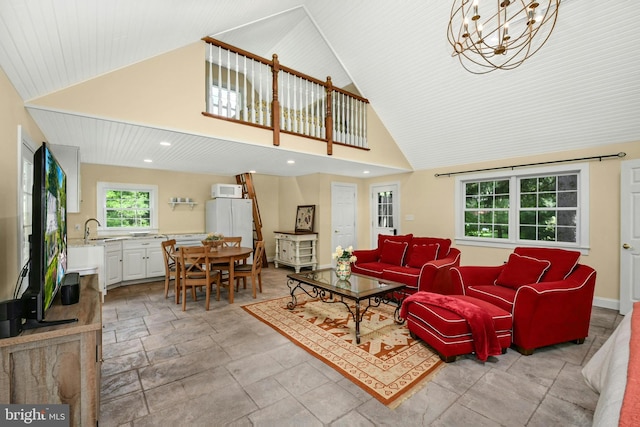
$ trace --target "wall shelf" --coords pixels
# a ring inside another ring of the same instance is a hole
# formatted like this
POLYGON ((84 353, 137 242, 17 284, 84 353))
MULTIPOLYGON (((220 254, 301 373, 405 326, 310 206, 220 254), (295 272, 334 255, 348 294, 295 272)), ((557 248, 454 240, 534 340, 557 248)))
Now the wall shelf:
POLYGON ((175 209, 176 205, 187 205, 190 207, 191 211, 196 204, 197 206, 197 203, 195 202, 168 202, 172 209, 173 210, 175 209))

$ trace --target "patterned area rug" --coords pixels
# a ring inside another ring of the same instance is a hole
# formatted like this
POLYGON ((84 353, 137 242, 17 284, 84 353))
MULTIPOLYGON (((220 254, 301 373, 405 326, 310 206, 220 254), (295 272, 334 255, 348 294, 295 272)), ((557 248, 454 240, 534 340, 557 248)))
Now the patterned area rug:
POLYGON ((291 301, 290 296, 243 306, 245 310, 284 335, 292 341, 341 373, 381 402, 391 407, 395 407, 423 385, 428 376, 432 373, 443 363, 436 354, 419 341, 412 339, 407 328, 403 325, 396 324, 393 319, 394 306, 383 304, 379 307, 368 309, 360 325, 361 343, 356 346, 355 331, 355 324, 346 307, 340 303, 325 303, 303 295, 296 295, 298 303, 294 310, 287 309, 287 303, 291 301))

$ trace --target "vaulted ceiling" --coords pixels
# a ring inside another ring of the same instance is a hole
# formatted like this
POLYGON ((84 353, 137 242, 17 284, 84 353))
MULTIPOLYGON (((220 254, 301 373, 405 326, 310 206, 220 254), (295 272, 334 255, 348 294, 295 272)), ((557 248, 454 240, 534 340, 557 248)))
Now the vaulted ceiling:
POLYGON ((216 173, 234 174, 253 169, 266 174, 293 175, 321 172, 358 176, 366 168, 372 176, 396 173, 399 169, 269 148, 260 148, 242 141, 228 141, 84 115, 76 112, 32 108, 31 100, 195 42, 207 34, 267 58, 276 52, 283 64, 320 79, 330 75, 337 86, 353 85, 369 101, 414 170, 419 170, 626 142, 640 141, 640 45, 635 41, 637 6, 634 1, 609 2, 563 0, 554 32, 545 46, 518 69, 477 76, 464 71, 452 54, 445 34, 452 1, 407 0, 400 2, 377 0, 276 0, 264 1, 242 0, 55 0, 1 0, 0 5, 0 64, 50 143, 80 146, 82 162, 144 167, 138 163, 140 151, 170 137, 180 141, 180 151, 147 167, 205 172, 212 170, 207 156, 217 156, 216 173), (283 160, 296 157, 298 166, 285 168, 283 160))

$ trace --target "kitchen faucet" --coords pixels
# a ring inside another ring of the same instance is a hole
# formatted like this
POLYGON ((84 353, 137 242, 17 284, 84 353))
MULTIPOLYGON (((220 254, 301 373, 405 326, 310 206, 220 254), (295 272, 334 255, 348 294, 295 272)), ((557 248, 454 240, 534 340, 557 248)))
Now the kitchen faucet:
POLYGON ((88 225, 88 223, 91 221, 95 221, 99 227, 100 226, 101 226, 100 222, 96 219, 94 218, 90 218, 86 220, 84 224, 84 243, 87 244, 89 240, 90 232, 88 225))

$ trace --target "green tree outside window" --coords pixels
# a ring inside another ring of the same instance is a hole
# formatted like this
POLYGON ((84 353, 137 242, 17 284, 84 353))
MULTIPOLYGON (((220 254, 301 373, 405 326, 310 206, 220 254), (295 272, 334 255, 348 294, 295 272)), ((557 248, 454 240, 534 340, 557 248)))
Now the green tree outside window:
POLYGON ((107 190, 106 197, 106 228, 147 228, 151 227, 150 191, 107 190))

